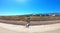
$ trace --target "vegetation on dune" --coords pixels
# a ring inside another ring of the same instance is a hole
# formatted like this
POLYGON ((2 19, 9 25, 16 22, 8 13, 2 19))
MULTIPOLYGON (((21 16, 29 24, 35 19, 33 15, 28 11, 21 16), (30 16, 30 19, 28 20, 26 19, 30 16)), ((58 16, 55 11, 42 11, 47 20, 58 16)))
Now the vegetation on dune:
MULTIPOLYGON (((60 16, 30 16, 30 20, 33 21, 43 21, 54 20, 60 20, 60 16)), ((5 20, 9 20, 20 21, 26 21, 27 20, 27 16, 0 16, 0 19, 5 20)))
POLYGON ((43 21, 54 20, 60 20, 60 16, 39 16, 41 17, 37 16, 32 16, 31 19, 31 21, 43 21))

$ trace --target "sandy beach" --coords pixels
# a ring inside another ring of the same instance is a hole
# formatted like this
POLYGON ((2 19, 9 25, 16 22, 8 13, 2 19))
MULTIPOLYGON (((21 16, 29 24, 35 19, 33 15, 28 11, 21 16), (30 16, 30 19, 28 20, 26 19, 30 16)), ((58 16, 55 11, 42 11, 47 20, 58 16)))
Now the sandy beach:
POLYGON ((17 25, 4 23, 0 23, 0 33, 60 33, 60 23, 51 24, 47 25, 41 25, 31 26, 28 28, 24 27, 26 26, 21 25, 17 25))

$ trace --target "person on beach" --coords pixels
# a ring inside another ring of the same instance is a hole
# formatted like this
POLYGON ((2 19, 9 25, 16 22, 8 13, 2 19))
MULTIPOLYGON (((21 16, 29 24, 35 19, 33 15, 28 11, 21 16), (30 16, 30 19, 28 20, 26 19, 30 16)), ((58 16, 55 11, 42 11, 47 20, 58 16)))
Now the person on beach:
POLYGON ((29 27, 30 25, 30 16, 27 16, 27 22, 26 27, 29 27))

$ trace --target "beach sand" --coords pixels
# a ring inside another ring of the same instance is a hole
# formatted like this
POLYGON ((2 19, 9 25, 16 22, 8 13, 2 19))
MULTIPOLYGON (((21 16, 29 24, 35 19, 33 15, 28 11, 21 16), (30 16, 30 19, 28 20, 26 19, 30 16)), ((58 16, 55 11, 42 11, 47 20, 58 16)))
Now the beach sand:
POLYGON ((53 24, 45 25, 41 25, 31 26, 28 28, 24 27, 26 26, 18 25, 8 24, 4 23, 0 23, 0 33, 60 33, 60 23, 53 24))

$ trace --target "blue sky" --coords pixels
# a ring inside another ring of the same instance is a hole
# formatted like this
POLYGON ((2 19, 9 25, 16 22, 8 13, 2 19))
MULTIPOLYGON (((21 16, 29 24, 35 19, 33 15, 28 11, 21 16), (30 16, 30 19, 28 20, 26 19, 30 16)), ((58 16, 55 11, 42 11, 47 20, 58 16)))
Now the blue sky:
POLYGON ((43 14, 46 13, 60 13, 60 0, 0 0, 0 15, 19 15, 30 14, 43 13, 43 14))

